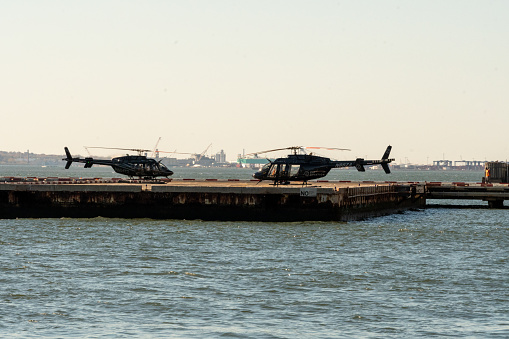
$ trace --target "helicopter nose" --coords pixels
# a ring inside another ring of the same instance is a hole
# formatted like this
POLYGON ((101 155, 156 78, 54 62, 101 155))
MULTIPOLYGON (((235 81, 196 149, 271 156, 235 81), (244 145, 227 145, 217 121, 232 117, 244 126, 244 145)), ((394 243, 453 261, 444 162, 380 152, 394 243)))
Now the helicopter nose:
POLYGON ((251 176, 256 179, 260 179, 260 172, 256 172, 251 176))

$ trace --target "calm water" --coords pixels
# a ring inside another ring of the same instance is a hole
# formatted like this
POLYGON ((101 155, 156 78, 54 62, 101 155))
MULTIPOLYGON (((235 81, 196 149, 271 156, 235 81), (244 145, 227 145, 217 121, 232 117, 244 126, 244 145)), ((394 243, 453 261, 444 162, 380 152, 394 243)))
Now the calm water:
MULTIPOLYGON (((334 338, 353 337, 394 338, 429 337, 509 337, 509 210, 434 208, 357 222, 256 223, 252 222, 218 222, 134 219, 36 219, 0 220, 1 231, 0 242, 0 337, 96 338, 100 337, 231 338, 334 338)), ((482 174, 433 172, 434 178, 414 178, 426 173, 394 173, 390 180, 431 181, 479 181, 482 174), (393 179, 411 175, 412 179, 393 179), (454 178, 439 179, 440 175, 454 178)), ((360 178, 356 172, 336 171, 343 175, 357 176, 354 180, 379 180, 366 176, 378 174, 368 172, 360 178)), ((218 172, 185 172, 183 177, 203 176, 218 177, 218 172)), ((0 175, 17 175, 7 171, 0 166, 0 175)), ((54 176, 39 173, 26 176, 54 176)), ((239 170, 244 173, 249 177, 251 170, 239 170)))
MULTIPOLYGON (((388 175, 381 170, 368 170, 364 173, 349 169, 345 170, 333 169, 329 173, 324 179, 331 180, 352 180, 356 181, 363 180, 396 181, 439 181, 450 182, 454 181, 477 182, 481 182, 483 175, 483 171, 413 171, 407 170, 395 171, 388 175)), ((110 167, 104 166, 94 166, 89 169, 84 169, 82 164, 73 164, 68 171, 63 168, 64 162, 61 167, 41 167, 16 165, 0 165, 0 176, 37 177, 84 177, 89 178, 100 177, 109 178, 125 177, 115 172, 110 167)), ((244 168, 212 168, 190 167, 169 167, 174 173, 173 178, 188 178, 205 179, 209 178, 226 179, 252 179, 252 175, 256 170, 244 168)))

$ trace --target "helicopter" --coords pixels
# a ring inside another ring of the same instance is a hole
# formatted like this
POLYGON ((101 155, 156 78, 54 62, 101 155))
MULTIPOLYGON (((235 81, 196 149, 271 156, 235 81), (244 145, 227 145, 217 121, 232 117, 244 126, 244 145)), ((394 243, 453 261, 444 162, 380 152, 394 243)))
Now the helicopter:
POLYGON ((172 176, 173 172, 160 162, 141 154, 143 152, 151 152, 150 150, 136 149, 111 148, 103 147, 88 147, 91 148, 97 148, 121 150, 138 152, 138 155, 128 155, 114 158, 110 160, 93 159, 92 157, 80 158, 73 158, 68 148, 64 146, 66 157, 61 160, 67 161, 64 169, 69 169, 69 168, 73 162, 85 163, 84 168, 90 168, 94 165, 102 165, 111 166, 115 172, 131 177, 129 178, 137 177, 145 179, 153 179, 159 176, 164 177, 172 176))
MULTIPOLYGON (((366 160, 362 158, 358 158, 354 160, 340 161, 335 161, 328 158, 311 154, 298 154, 297 151, 306 149, 316 149, 321 147, 309 147, 295 146, 254 153, 251 153, 256 156, 259 154, 288 149, 294 152, 285 158, 279 158, 272 161, 268 159, 269 163, 265 164, 259 171, 253 174, 254 178, 260 180, 273 180, 274 185, 283 184, 288 184, 292 181, 302 181, 306 185, 308 180, 317 179, 326 176, 332 168, 351 167, 356 167, 357 171, 365 172, 364 166, 375 165, 381 165, 385 172, 389 175, 390 171, 388 164, 395 159, 388 159, 392 148, 389 144, 381 160, 366 160)), ((328 148, 328 149, 347 150, 347 149, 328 148)))

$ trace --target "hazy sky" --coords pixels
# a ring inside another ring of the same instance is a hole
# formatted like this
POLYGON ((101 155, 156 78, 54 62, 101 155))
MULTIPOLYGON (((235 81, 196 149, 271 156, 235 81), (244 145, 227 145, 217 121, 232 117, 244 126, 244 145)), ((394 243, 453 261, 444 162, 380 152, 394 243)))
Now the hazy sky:
POLYGON ((200 153, 212 142, 212 153, 224 149, 230 161, 239 153, 296 145, 352 148, 352 152, 332 155, 340 159, 360 157, 379 158, 389 143, 397 162, 425 163, 444 158, 451 160, 507 160, 509 156, 509 1, 429 1, 279 1, 275 0, 259 1, 127 1, 14 1, 0 0, 1 52, 0 56, 1 124, 0 150, 58 154, 67 146, 75 153, 86 154, 83 146, 153 148, 160 136, 160 150, 200 153))

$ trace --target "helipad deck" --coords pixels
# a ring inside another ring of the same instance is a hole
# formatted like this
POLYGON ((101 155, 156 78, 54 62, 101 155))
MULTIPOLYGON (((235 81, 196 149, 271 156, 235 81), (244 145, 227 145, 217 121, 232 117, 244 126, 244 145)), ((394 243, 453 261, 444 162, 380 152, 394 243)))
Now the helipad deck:
POLYGON ((270 182, 261 182, 250 180, 219 180, 213 179, 197 180, 185 179, 168 181, 164 183, 146 182, 125 183, 117 179, 88 179, 54 178, 50 180, 41 180, 32 177, 32 180, 0 182, 0 218, 36 217, 103 217, 181 219, 283 221, 322 220, 353 220, 393 213, 424 206, 425 200, 423 196, 416 193, 416 185, 387 182, 365 182, 317 181, 305 186, 299 183, 293 183, 289 185, 273 186, 270 182))

